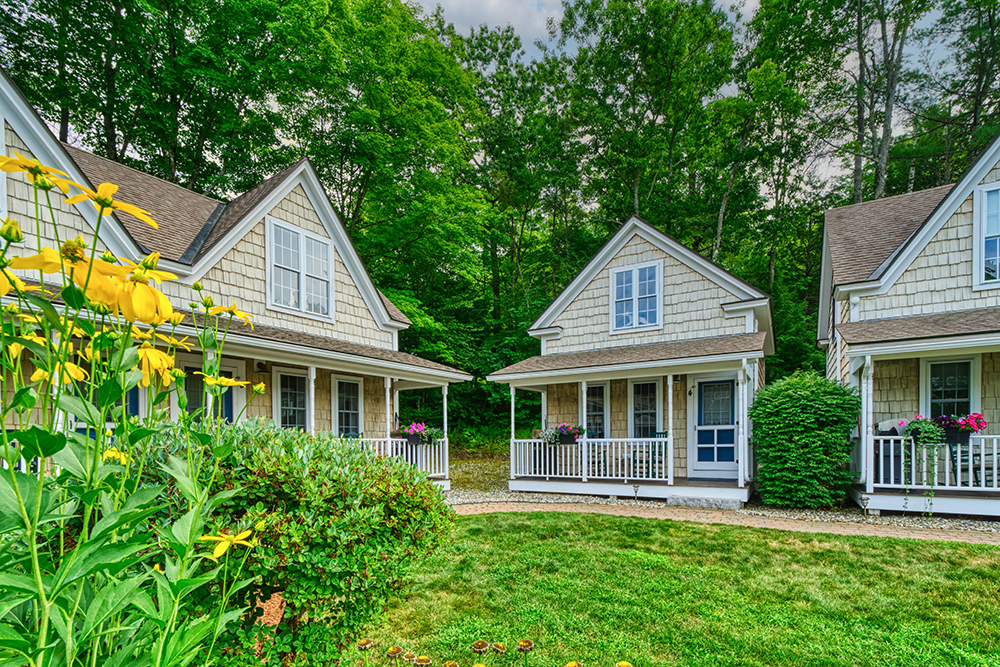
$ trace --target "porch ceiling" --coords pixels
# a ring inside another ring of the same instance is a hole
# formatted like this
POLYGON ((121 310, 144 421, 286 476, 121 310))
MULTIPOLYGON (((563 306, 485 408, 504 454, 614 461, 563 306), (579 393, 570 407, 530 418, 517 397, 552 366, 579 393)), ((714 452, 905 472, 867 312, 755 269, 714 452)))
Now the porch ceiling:
POLYGON ((654 373, 659 369, 680 373, 690 370, 710 370, 714 368, 738 367, 744 359, 756 359, 764 356, 766 332, 755 333, 625 347, 600 349, 581 352, 535 356, 507 367, 489 376, 487 380, 518 385, 553 383, 602 377, 637 377, 654 373))

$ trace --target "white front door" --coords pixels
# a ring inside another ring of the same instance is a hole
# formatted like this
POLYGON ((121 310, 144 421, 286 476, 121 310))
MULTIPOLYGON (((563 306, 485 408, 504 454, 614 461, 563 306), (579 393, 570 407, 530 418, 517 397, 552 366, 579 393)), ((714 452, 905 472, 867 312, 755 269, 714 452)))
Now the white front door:
POLYGON ((737 478, 737 426, 735 409, 736 401, 736 382, 731 379, 697 381, 696 396, 696 417, 693 435, 693 442, 688 446, 690 476, 710 478, 733 479, 737 478))

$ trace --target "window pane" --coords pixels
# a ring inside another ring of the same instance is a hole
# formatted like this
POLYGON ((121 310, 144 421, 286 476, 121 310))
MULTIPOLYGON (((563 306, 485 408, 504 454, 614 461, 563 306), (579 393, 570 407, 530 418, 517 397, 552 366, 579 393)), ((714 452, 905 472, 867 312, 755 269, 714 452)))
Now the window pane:
POLYGON ((305 238, 306 258, 306 271, 308 275, 316 277, 325 280, 329 279, 329 248, 328 244, 309 238, 305 238))
POLYGON ((340 434, 360 435, 362 431, 360 420, 361 405, 360 400, 360 383, 345 381, 337 381, 338 423, 340 434))
POLYGON ((701 425, 726 425, 731 424, 732 410, 732 382, 727 382, 719 383, 701 384, 701 425))
POLYGON ((647 267, 639 269, 639 296, 642 297, 656 294, 656 266, 652 267, 647 267))
POLYGON ((280 375, 280 426, 284 428, 295 428, 304 430, 306 426, 307 397, 306 392, 306 378, 301 376, 280 375))
POLYGON ((305 280, 305 305, 307 311, 325 316, 329 314, 329 281, 318 279, 308 275, 305 280))
POLYGON ((616 273, 616 300, 628 299, 632 298, 632 271, 623 271, 625 272, 616 273))
POLYGON ((617 302, 615 303, 616 310, 615 327, 616 329, 632 327, 632 314, 633 302, 631 300, 617 302))
POLYGON ((717 447, 717 461, 722 462, 735 462, 735 447, 717 447))
POLYGON ((653 325, 657 323, 656 302, 656 296, 652 297, 639 298, 638 321, 638 326, 653 325))
POLYGON ((715 447, 698 447, 698 462, 715 462, 715 447))
POLYGON ((587 438, 603 438, 607 437, 605 431, 605 386, 588 386, 587 391, 586 413, 587 423, 587 438))
POLYGON ((656 383, 638 383, 632 385, 633 397, 633 436, 637 438, 651 438, 656 431, 656 417, 657 389, 656 383))
POLYGON ((956 415, 963 416, 969 413, 971 408, 971 361, 930 364, 930 371, 931 417, 956 415))
POLYGON ((299 234, 293 231, 289 230, 277 225, 273 225, 274 253, 274 258, 275 264, 295 271, 299 270, 299 234))
POLYGON ((272 288, 274 302, 278 305, 286 306, 292 308, 299 308, 299 273, 277 266, 273 268, 272 279, 273 283, 272 288))
POLYGON ((986 193, 986 230, 985 236, 993 236, 1000 235, 1000 191, 997 190, 986 193))

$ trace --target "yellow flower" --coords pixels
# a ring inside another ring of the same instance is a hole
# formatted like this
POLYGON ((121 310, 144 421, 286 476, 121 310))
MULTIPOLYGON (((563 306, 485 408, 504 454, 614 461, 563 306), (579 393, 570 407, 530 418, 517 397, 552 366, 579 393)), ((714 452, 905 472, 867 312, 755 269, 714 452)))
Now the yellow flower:
POLYGON ((174 366, 174 358, 170 355, 153 347, 150 343, 146 342, 141 345, 138 351, 143 377, 141 382, 144 387, 149 387, 154 373, 160 373, 163 387, 169 387, 173 379, 171 371, 174 366))
POLYGON ((442 667, 459 667, 457 662, 453 660, 448 660, 443 663, 442 667))
POLYGON ((118 283, 117 304, 123 316, 130 322, 139 321, 150 325, 162 323, 174 313, 173 308, 166 296, 155 288, 147 284, 144 276, 138 271, 130 277, 118 283))
POLYGON ((161 565, 157 563, 153 565, 153 569, 159 573, 163 573, 163 569, 161 565))
POLYGON ((0 223, 0 238, 8 241, 12 243, 19 243, 23 241, 23 233, 17 221, 9 217, 0 223))
POLYGON ((127 464, 130 459, 127 453, 119 451, 116 447, 112 447, 102 452, 102 461, 114 460, 123 466, 127 464))
POLYGON ((571 661, 564 666, 566 667, 582 667, 581 663, 577 661, 571 661))
POLYGON ((19 292, 24 292, 29 290, 22 280, 4 268, 5 269, 0 270, 0 296, 6 296, 12 288, 19 292))
POLYGON ((89 198, 93 202, 101 217, 111 214, 116 209, 132 215, 155 228, 159 228, 157 224, 149 215, 147 211, 130 204, 114 200, 113 195, 118 191, 118 186, 110 183, 102 183, 98 187, 96 192, 86 187, 74 184, 85 193, 73 196, 66 200, 66 204, 74 204, 89 198))
POLYGON ((137 264, 126 258, 118 258, 128 265, 127 269, 134 273, 141 272, 144 278, 148 279, 151 278, 157 282, 157 284, 161 284, 164 279, 169 280, 173 280, 177 278, 175 274, 157 269, 160 256, 160 252, 155 252, 148 255, 137 264))
POLYGON ((419 656, 412 662, 419 667, 427 667, 431 665, 431 659, 427 656, 419 656))
POLYGON ((366 651, 371 649, 374 645, 374 641, 369 638, 363 638, 357 642, 357 647, 359 651, 366 651))
POLYGON ((616 667, 632 667, 632 665, 628 662, 623 660, 616 663, 616 667))
POLYGON ((505 654, 507 650, 505 644, 498 642, 492 644, 492 648, 494 652, 501 655, 505 654))
POLYGON ((203 290, 204 289, 200 282, 199 281, 195 281, 192 285, 192 287, 195 291, 199 292, 203 290))
POLYGON ((534 646, 533 640, 524 639, 517 642, 517 650, 524 653, 528 653, 533 650, 534 646))
POLYGON ((203 376, 204 383, 210 386, 222 386, 226 387, 245 386, 250 383, 248 381, 238 381, 232 378, 224 377, 218 377, 218 378, 207 375, 199 371, 195 371, 194 374, 203 376))
POLYGON ((487 652, 490 647, 489 643, 483 640, 477 640, 471 645, 471 649, 474 653, 479 654, 483 654, 487 652))
POLYGON ((245 540, 252 534, 253 530, 247 530, 235 535, 227 533, 220 532, 215 536, 203 536, 198 539, 205 541, 213 541, 218 542, 213 552, 212 558, 216 560, 225 554, 230 547, 240 545, 250 548, 253 545, 245 540))
POLYGON ((80 187, 75 183, 59 178, 55 174, 66 176, 66 172, 42 165, 37 159, 23 157, 20 153, 15 152, 16 158, 0 156, 0 170, 9 173, 24 172, 32 183, 43 190, 48 190, 57 185, 64 193, 68 193, 68 184, 80 187))
POLYGON ((86 296, 91 300, 110 305, 116 302, 116 288, 110 277, 124 278, 128 270, 99 259, 89 260, 86 255, 87 244, 79 235, 75 239, 65 242, 59 252, 51 248, 42 248, 41 253, 25 257, 13 258, 10 263, 10 268, 21 270, 37 270, 43 273, 54 273, 64 270, 81 289, 87 284, 86 296))
POLYGON ((185 317, 183 313, 179 312, 175 312, 167 318, 165 318, 165 322, 169 322, 171 324, 175 326, 181 325, 185 317))
POLYGON ((131 337, 135 340, 139 341, 152 340, 154 333, 152 330, 143 330, 133 326, 130 333, 131 337))
POLYGON ((401 646, 394 645, 389 648, 386 652, 386 657, 391 660, 395 661, 403 654, 403 650, 401 646))
POLYGON ((266 387, 264 382, 260 382, 252 387, 254 394, 262 394, 266 392, 266 387))
POLYGON ((192 348, 191 343, 188 342, 188 336, 178 340, 172 336, 168 336, 157 333, 156 337, 164 342, 171 347, 181 347, 190 352, 192 348))
POLYGON ((253 325, 250 321, 251 315, 248 314, 237 309, 235 300, 230 307, 218 306, 212 307, 208 310, 210 315, 219 315, 227 312, 233 318, 241 320, 244 325, 249 325, 252 331, 253 329, 253 325))
MULTIPOLYGON (((86 370, 70 362, 57 362, 55 364, 55 370, 59 377, 63 383, 69 383, 74 380, 79 381, 85 381, 89 376, 86 370)), ((30 382, 49 381, 52 375, 49 372, 41 368, 37 368, 30 378, 30 382)))
POLYGON ((405 662, 409 663, 413 663, 417 656, 410 652, 406 652, 402 657, 405 662))

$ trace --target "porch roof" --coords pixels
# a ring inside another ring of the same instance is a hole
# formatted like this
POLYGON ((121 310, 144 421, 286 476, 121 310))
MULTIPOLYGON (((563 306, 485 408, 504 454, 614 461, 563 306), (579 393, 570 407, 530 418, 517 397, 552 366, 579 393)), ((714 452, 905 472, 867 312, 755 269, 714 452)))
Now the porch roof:
POLYGON ((621 347, 597 349, 578 352, 535 356, 501 369, 490 375, 487 379, 501 382, 520 377, 543 376, 560 371, 612 370, 616 367, 634 368, 666 362, 680 362, 690 359, 709 361, 708 357, 737 358, 758 358, 763 356, 767 334, 763 332, 621 347))
POLYGON ((944 313, 894 318, 838 324, 837 330, 848 345, 861 345, 902 341, 996 333, 1000 333, 1000 308, 985 308, 944 313))

